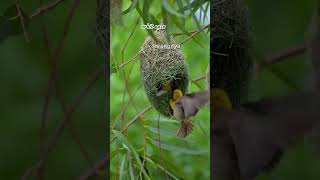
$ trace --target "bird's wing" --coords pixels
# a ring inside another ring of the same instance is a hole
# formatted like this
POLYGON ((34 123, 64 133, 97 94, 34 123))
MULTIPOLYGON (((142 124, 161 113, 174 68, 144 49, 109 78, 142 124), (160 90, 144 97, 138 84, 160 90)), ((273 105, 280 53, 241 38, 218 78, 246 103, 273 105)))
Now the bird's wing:
POLYGON ((319 127, 320 115, 319 109, 320 105, 320 94, 305 94, 294 96, 272 98, 250 103, 246 108, 252 108, 248 111, 242 111, 234 110, 227 112, 217 113, 215 117, 217 120, 216 124, 220 121, 229 121, 229 133, 232 138, 237 156, 239 169, 243 177, 248 178, 252 178, 262 171, 273 167, 274 163, 278 161, 282 152, 286 150, 291 145, 295 143, 311 131, 315 127, 319 127))
POLYGON ((196 92, 182 96, 179 100, 181 103, 183 107, 185 116, 187 118, 193 116, 197 113, 200 108, 208 103, 210 98, 209 95, 209 91, 202 91, 200 92, 196 92))
POLYGON ((157 92, 156 95, 158 97, 162 96, 163 95, 168 93, 169 92, 165 90, 161 90, 157 92))

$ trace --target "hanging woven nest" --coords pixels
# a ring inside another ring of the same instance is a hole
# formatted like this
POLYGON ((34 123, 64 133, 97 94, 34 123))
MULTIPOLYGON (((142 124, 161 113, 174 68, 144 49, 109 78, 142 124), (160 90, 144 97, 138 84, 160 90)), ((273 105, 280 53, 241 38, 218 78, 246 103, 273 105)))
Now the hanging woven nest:
POLYGON ((187 66, 185 63, 184 57, 180 49, 176 48, 163 48, 155 47, 155 45, 176 45, 174 39, 170 36, 168 36, 165 30, 156 30, 154 33, 157 39, 157 43, 152 37, 147 37, 142 46, 140 53, 140 64, 141 76, 145 91, 148 98, 150 102, 155 109, 162 114, 166 116, 170 116, 174 113, 169 104, 169 101, 172 97, 172 93, 166 93, 160 96, 156 95, 161 89, 163 82, 170 82, 171 89, 180 89, 184 95, 187 90, 189 79, 187 66))
POLYGON ((211 36, 211 40, 212 44, 211 49, 211 53, 212 60, 210 65, 211 75, 211 88, 220 88, 225 90, 228 94, 234 106, 238 106, 243 102, 247 100, 250 77, 253 67, 252 44, 252 33, 248 18, 248 9, 242 0, 226 0, 228 1, 215 0, 211 7, 211 12, 213 12, 213 24, 211 36))

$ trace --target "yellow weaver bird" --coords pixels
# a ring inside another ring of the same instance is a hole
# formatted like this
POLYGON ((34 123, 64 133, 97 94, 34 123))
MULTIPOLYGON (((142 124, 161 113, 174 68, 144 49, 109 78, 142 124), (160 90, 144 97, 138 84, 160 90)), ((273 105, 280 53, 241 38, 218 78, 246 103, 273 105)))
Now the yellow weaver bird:
POLYGON ((171 81, 167 80, 163 81, 159 90, 156 95, 158 97, 163 95, 167 93, 170 94, 172 93, 172 90, 171 83, 172 85, 171 81))
POLYGON ((197 92, 183 95, 181 90, 177 89, 173 90, 173 95, 169 102, 170 105, 173 110, 173 116, 180 122, 180 126, 177 130, 177 136, 181 138, 185 138, 186 136, 190 134, 193 128, 193 124, 189 118, 197 113, 200 108, 209 102, 209 92, 207 91, 197 92))

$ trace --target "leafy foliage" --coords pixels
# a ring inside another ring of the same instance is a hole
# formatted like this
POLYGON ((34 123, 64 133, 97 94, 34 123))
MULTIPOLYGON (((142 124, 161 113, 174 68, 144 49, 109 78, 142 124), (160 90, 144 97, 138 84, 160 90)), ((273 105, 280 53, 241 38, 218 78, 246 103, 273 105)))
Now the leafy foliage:
MULTIPOLYGON (((186 42, 180 46, 186 62, 189 67, 190 79, 195 79, 206 74, 207 67, 209 63, 209 34, 204 32, 199 33, 190 38, 190 31, 198 31, 199 29, 197 24, 189 13, 191 13, 189 6, 181 1, 143 1, 135 0, 133 1, 123 1, 123 14, 122 18, 123 24, 119 26, 114 24, 111 29, 111 64, 114 73, 110 76, 111 80, 111 108, 110 112, 111 146, 111 177, 114 179, 120 178, 125 179, 161 179, 165 178, 174 179, 208 179, 210 174, 210 160, 209 140, 210 142, 209 129, 210 125, 209 118, 209 108, 204 108, 193 118, 195 126, 194 131, 185 139, 179 139, 176 135, 176 130, 179 125, 177 121, 169 117, 158 116, 159 114, 155 109, 151 109, 142 114, 142 116, 132 123, 129 123, 150 104, 143 88, 140 75, 140 66, 139 59, 137 55, 146 37, 151 33, 139 27, 147 22, 157 24, 162 21, 167 21, 167 29, 170 34, 174 35, 176 43, 186 42), (172 19, 182 23, 177 26, 172 19), (177 15, 177 13, 184 15, 182 16, 177 15), (198 41, 203 47, 199 46, 198 41), (201 168, 198 164, 202 164, 201 168)), ((206 81, 197 81, 197 85, 191 82, 187 92, 202 90, 206 87, 206 81)), ((207 25, 202 22, 198 22, 203 26, 207 25)))

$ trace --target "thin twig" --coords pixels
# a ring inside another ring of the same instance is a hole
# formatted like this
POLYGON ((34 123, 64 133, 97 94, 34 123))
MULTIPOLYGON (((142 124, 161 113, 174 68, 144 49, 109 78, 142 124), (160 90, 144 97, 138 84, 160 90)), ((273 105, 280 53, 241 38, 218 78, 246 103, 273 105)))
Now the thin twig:
POLYGON ((190 79, 191 83, 195 84, 199 89, 202 89, 201 85, 197 82, 205 79, 206 79, 206 75, 202 75, 204 76, 201 76, 195 79, 194 80, 190 79))
MULTIPOLYGON (((110 52, 112 59, 114 63, 115 68, 116 68, 116 72, 119 72, 119 69, 115 58, 112 52, 110 52)), ((110 67, 113 68, 114 68, 114 67, 110 67)))
MULTIPOLYGON (((39 159, 43 159, 44 158, 45 150, 45 139, 46 133, 45 135, 46 125, 47 117, 48 107, 50 99, 51 91, 53 86, 48 86, 46 92, 44 100, 44 106, 43 104, 41 119, 40 132, 39 137, 40 135, 39 153, 39 159)), ((42 171, 43 172, 45 167, 44 166, 46 165, 44 165, 38 169, 38 173, 39 179, 43 179, 42 177, 43 175, 42 171)))
MULTIPOLYGON (((159 112, 157 124, 158 134, 158 143, 160 151, 160 158, 162 166, 164 167, 163 154, 161 143, 160 127, 160 114, 159 112)), ((168 176, 167 172, 165 170, 164 172, 167 180, 169 179, 168 176)))
POLYGON ((146 125, 145 126, 143 122, 145 121, 142 121, 142 127, 144 131, 143 146, 143 159, 141 168, 139 173, 139 177, 142 177, 142 172, 145 165, 146 157, 146 140, 147 136, 146 125))
MULTIPOLYGON (((124 125, 125 110, 124 112, 125 101, 126 93, 127 91, 129 95, 130 100, 131 98, 132 100, 132 96, 128 87, 128 80, 132 70, 133 66, 132 65, 127 79, 126 75, 125 70, 125 69, 122 70, 125 82, 125 87, 122 100, 123 107, 122 109, 122 113, 120 117, 121 117, 120 119, 122 123, 122 129, 124 125)), ((125 62, 124 61, 124 53, 127 47, 127 46, 131 39, 136 29, 138 24, 139 24, 140 18, 141 17, 139 17, 134 25, 134 26, 128 38, 125 43, 124 47, 122 48, 121 55, 121 63, 125 62)))
POLYGON ((88 84, 84 89, 81 94, 77 96, 73 104, 68 110, 63 120, 60 124, 58 128, 56 130, 51 141, 47 147, 46 152, 45 150, 44 158, 40 160, 33 166, 28 170, 26 172, 23 176, 23 177, 27 177, 27 174, 31 174, 30 171, 31 169, 31 172, 38 169, 40 167, 41 167, 44 162, 48 157, 48 155, 49 153, 56 144, 58 140, 58 139, 66 126, 66 125, 70 123, 72 114, 73 114, 78 106, 82 101, 83 98, 87 95, 89 91, 98 80, 101 76, 102 78, 104 68, 99 68, 94 74, 94 76, 90 79, 88 84))
POLYGON ((30 41, 26 28, 24 18, 21 12, 20 7, 20 1, 18 0, 16 0, 16 7, 19 19, 20 19, 20 21, 24 35, 26 42, 30 42, 30 41))
POLYGON ((201 75, 203 76, 198 76, 200 77, 196 78, 193 80, 191 80, 195 82, 200 81, 206 79, 207 76, 205 75, 201 75))
MULTIPOLYGON (((187 34, 182 32, 180 33, 172 33, 172 36, 176 37, 175 36, 185 35, 187 34)), ((189 30, 188 34, 192 34, 198 31, 198 29, 190 31, 189 30)))
POLYGON ((107 154, 101 161, 97 162, 95 166, 93 166, 95 167, 88 170, 83 174, 85 175, 79 176, 81 177, 77 179, 80 180, 86 180, 92 177, 99 175, 99 173, 105 171, 106 169, 107 163, 109 159, 109 155, 107 154))
POLYGON ((134 26, 129 36, 129 37, 125 43, 125 44, 121 52, 121 63, 123 63, 124 59, 124 53, 127 46, 130 40, 133 35, 133 33, 134 33, 136 28, 139 23, 140 19, 140 17, 139 17, 134 25, 134 26))
POLYGON ((93 86, 99 79, 103 74, 103 68, 99 68, 94 74, 92 78, 90 79, 88 84, 80 94, 76 97, 74 102, 73 104, 68 110, 63 120, 60 124, 58 128, 56 130, 50 143, 47 148, 46 154, 46 158, 52 148, 56 145, 57 141, 67 124, 71 122, 71 117, 73 113, 74 113, 76 109, 81 103, 84 97, 88 94, 90 90, 93 86))
POLYGON ((210 27, 210 24, 209 24, 205 26, 199 30, 193 33, 180 43, 180 45, 184 44, 186 42, 190 39, 194 37, 196 35, 203 31, 205 29, 210 27))
POLYGON ((139 54, 138 52, 136 55, 129 60, 119 65, 118 68, 121 68, 132 62, 134 62, 134 60, 136 60, 139 54))
MULTIPOLYGON (((46 124, 48 108, 51 92, 51 87, 47 86, 47 91, 45 95, 41 118, 40 136, 39 151, 39 159, 43 159, 44 155, 45 145, 45 136, 46 124)), ((50 48, 48 34, 47 29, 45 23, 43 19, 41 19, 41 25, 43 37, 44 44, 49 61, 48 62, 51 67, 52 62, 52 58, 50 48)), ((38 178, 40 179, 44 179, 45 164, 38 170, 38 178)), ((43 2, 43 0, 39 0, 39 5, 42 6, 43 2)))
MULTIPOLYGON (((127 87, 126 90, 127 94, 128 92, 129 98, 129 102, 131 102, 131 103, 134 108, 136 112, 137 113, 138 113, 138 109, 137 109, 135 104, 133 100, 133 96, 128 85, 128 83, 130 75, 131 74, 133 69, 134 64, 135 63, 131 64, 131 66, 128 76, 128 77, 127 79, 124 72, 125 82, 125 86, 127 87)), ((127 108, 123 110, 123 113, 125 113, 127 109, 127 108)), ((126 107, 128 107, 127 105, 126 107)))
MULTIPOLYGON (((132 98, 130 99, 129 100, 126 104, 124 109, 127 109, 132 102, 133 101, 133 97, 137 94, 138 90, 142 87, 142 83, 141 82, 134 92, 132 98)), ((119 115, 118 115, 116 119, 119 119, 123 112, 121 111, 119 115)), ((116 125, 116 121, 117 122, 116 120, 111 129, 114 130, 114 129, 116 125)))
POLYGON ((257 63, 257 72, 261 71, 262 68, 267 68, 267 69, 281 80, 285 82, 288 86, 296 91, 300 91, 300 88, 292 82, 290 80, 285 74, 275 69, 272 65, 283 61, 286 60, 291 57, 296 56, 305 52, 306 50, 306 43, 301 43, 303 44, 294 47, 288 48, 276 53, 265 60, 257 63))
POLYGON ((263 67, 264 65, 267 66, 272 65, 276 63, 280 62, 290 57, 298 55, 304 53, 306 50, 306 43, 302 43, 304 44, 298 45, 298 46, 286 49, 272 55, 268 58, 267 59, 262 65, 263 67))
MULTIPOLYGON (((53 87, 54 83, 55 78, 56 80, 57 62, 59 57, 64 46, 64 45, 70 25, 76 9, 79 6, 80 0, 75 0, 68 15, 67 20, 65 24, 63 34, 60 40, 59 44, 54 53, 52 59, 51 68, 49 76, 48 85, 48 95, 47 93, 46 97, 49 98, 50 92, 53 87)), ((47 153, 46 152, 42 152, 42 159, 40 159, 40 162, 42 162, 39 168, 41 172, 42 166, 46 165, 45 164, 45 161, 47 153)), ((43 123, 41 128, 45 127, 43 123)), ((46 99, 46 101, 49 101, 49 99, 46 99)))
MULTIPOLYGON (((73 126, 71 120, 67 125, 69 129, 72 139, 78 144, 81 152, 86 161, 90 164, 88 165, 93 168, 94 166, 92 161, 89 156, 89 154, 84 146, 81 142, 78 135, 77 134, 73 126)), ((67 110, 68 112, 67 106, 65 102, 65 99, 62 92, 59 91, 57 80, 54 81, 56 82, 55 85, 56 94, 58 98, 58 99, 64 115, 65 117, 67 114, 67 110)))
POLYGON ((57 0, 47 5, 42 6, 36 10, 35 11, 30 17, 31 19, 37 16, 39 16, 44 14, 49 11, 54 9, 56 7, 65 0, 57 0))
MULTIPOLYGON (((126 124, 126 126, 119 132, 121 133, 127 130, 135 121, 139 120, 141 116, 142 116, 152 108, 152 106, 150 105, 148 106, 141 112, 137 115, 131 120, 126 124)), ((111 145, 116 138, 115 136, 110 142, 111 145)))
MULTIPOLYGON (((101 169, 104 169, 108 160, 108 156, 107 155, 104 159, 97 163, 98 164, 105 164, 105 166, 96 166, 95 169, 91 169, 85 172, 88 172, 83 175, 78 179, 83 180, 89 179, 89 178, 97 175, 97 173, 95 173, 101 169)), ((120 133, 122 133, 128 129, 135 121, 139 120, 141 116, 142 116, 152 108, 152 106, 150 105, 147 107, 141 112, 132 119, 125 127, 125 128, 120 131, 120 133)), ((116 138, 116 137, 114 137, 110 142, 111 145, 116 138)))

